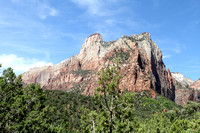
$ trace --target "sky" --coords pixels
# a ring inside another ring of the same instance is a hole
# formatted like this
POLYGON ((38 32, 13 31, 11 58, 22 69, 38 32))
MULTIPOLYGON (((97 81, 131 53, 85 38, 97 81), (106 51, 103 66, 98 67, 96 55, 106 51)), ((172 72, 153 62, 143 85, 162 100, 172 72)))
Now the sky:
POLYGON ((87 37, 94 33, 100 33, 105 41, 110 41, 115 40, 125 35, 139 34, 143 32, 149 32, 153 41, 155 41, 162 52, 163 56, 163 60, 167 69, 169 68, 171 72, 180 72, 185 76, 194 80, 200 79, 200 0, 0 0, 0 63, 2 64, 3 68, 12 67, 17 74, 20 74, 28 70, 33 67, 39 67, 51 63, 56 64, 79 53, 82 45, 87 37))

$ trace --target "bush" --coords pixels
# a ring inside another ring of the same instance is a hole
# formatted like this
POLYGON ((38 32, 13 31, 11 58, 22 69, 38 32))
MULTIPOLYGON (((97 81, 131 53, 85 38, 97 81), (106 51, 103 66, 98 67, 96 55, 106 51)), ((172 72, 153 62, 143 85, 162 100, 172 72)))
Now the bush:
POLYGON ((72 71, 72 75, 73 74, 77 76, 79 76, 79 75, 83 77, 84 77, 92 72, 90 71, 92 70, 83 70, 80 68, 77 70, 72 71))

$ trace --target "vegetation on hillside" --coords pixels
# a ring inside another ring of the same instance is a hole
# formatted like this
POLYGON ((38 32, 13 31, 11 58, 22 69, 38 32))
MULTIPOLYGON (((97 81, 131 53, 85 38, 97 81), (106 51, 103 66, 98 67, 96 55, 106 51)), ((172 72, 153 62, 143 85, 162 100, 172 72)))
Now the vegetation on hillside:
POLYGON ((80 68, 79 69, 75 71, 76 70, 72 71, 72 75, 73 74, 77 76, 79 76, 79 75, 84 77, 85 76, 91 73, 92 70, 84 70, 80 68))
POLYGON ((57 132, 62 129, 58 126, 55 126, 53 120, 48 117, 52 114, 55 113, 53 109, 47 105, 44 104, 46 97, 43 90, 41 89, 39 85, 37 85, 31 84, 25 87, 22 86, 22 83, 21 76, 16 77, 16 76, 12 69, 8 68, 9 69, 4 70, 2 74, 0 77, 0 131, 3 132, 53 132, 57 132))
POLYGON ((56 108, 56 113, 54 114, 52 114, 51 119, 58 125, 63 125, 64 130, 71 131, 69 132, 81 131, 81 125, 80 120, 82 113, 82 106, 89 109, 93 109, 94 105, 94 98, 92 97, 83 95, 79 92, 75 90, 71 92, 67 92, 54 90, 53 91, 49 90, 46 90, 45 93, 47 97, 45 104, 56 108))
POLYGON ((144 133, 165 132, 194 132, 198 133, 200 130, 200 104, 192 102, 189 102, 183 107, 177 105, 173 102, 158 94, 155 99, 152 99, 148 91, 135 93, 121 90, 118 86, 121 76, 119 73, 119 66, 117 62, 114 66, 109 66, 105 69, 102 69, 99 73, 99 88, 96 89, 96 93, 92 96, 83 96, 80 91, 75 90, 70 92, 44 90, 38 85, 31 84, 25 87, 22 86, 21 76, 16 77, 16 76, 11 68, 5 69, 0 77, 0 131, 3 132, 82 132, 135 132, 144 133))
POLYGON ((128 60, 130 56, 130 50, 126 51, 123 51, 123 50, 119 48, 115 48, 112 55, 108 57, 106 57, 107 60, 111 60, 111 61, 115 59, 115 58, 119 58, 121 63, 123 64, 128 63, 128 60))
POLYGON ((188 85, 184 86, 177 82, 177 83, 174 84, 177 89, 185 89, 188 90, 186 89, 191 90, 194 89, 189 87, 191 86, 188 85))

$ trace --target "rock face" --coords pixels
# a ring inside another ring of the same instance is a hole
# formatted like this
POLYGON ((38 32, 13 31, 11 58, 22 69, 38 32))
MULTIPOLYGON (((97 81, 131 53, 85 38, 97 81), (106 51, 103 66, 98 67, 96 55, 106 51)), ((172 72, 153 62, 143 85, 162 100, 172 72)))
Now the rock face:
POLYGON ((186 101, 193 101, 198 102, 197 97, 198 94, 197 93, 194 89, 185 89, 187 88, 183 89, 176 88, 175 95, 176 95, 175 98, 175 102, 178 104, 183 106, 184 105, 188 102, 186 101))
POLYGON ((181 83, 181 85, 185 87, 188 86, 189 86, 195 82, 193 80, 186 77, 180 73, 178 72, 174 72, 176 73, 171 73, 173 78, 180 83, 181 83))
POLYGON ((108 42, 103 41, 101 34, 96 33, 88 37, 84 43, 81 49, 80 53, 58 64, 53 66, 48 66, 41 68, 33 69, 27 72, 22 75, 23 82, 26 84, 33 83, 37 83, 41 85, 44 89, 53 90, 62 90, 66 91, 77 90, 82 90, 84 94, 88 95, 94 93, 94 89, 98 86, 98 78, 97 73, 101 68, 105 68, 108 64, 112 64, 112 61, 116 56, 121 59, 121 72, 120 72, 123 76, 120 83, 120 87, 123 89, 127 89, 130 91, 138 91, 147 90, 151 91, 154 90, 168 98, 174 101, 175 97, 175 89, 173 83, 173 79, 171 74, 169 70, 167 72, 164 64, 162 60, 162 54, 155 42, 151 41, 150 34, 145 32, 139 35, 124 36, 117 40, 108 42))
POLYGON ((194 82, 194 83, 190 85, 190 88, 195 88, 196 90, 200 90, 200 79, 198 79, 198 80, 194 82))
POLYGON ((185 77, 180 73, 176 72, 177 73, 172 73, 173 81, 173 82, 175 86, 175 102, 180 105, 184 105, 188 102, 186 101, 192 101, 199 102, 200 97, 199 99, 198 97, 200 96, 199 90, 198 92, 197 89, 194 89, 196 85, 197 87, 198 85, 198 81, 197 83, 190 79, 185 77))

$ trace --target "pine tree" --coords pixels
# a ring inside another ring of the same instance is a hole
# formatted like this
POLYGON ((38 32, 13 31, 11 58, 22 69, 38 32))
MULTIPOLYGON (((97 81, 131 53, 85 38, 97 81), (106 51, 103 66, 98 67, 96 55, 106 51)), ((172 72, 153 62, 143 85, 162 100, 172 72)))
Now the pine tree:
POLYGON ((133 102, 135 97, 133 93, 123 92, 122 91, 119 87, 120 80, 122 77, 122 75, 120 75, 120 71, 119 62, 117 59, 116 62, 111 66, 106 67, 106 69, 102 69, 98 72, 99 78, 99 83, 100 87, 97 88, 95 93, 94 96, 96 104, 96 110, 89 110, 85 109, 85 113, 82 116, 82 125, 83 131, 88 132, 104 132, 108 133, 117 132, 131 132, 136 130, 138 125, 136 120, 134 116, 133 117, 134 106, 133 102))
POLYGON ((38 85, 31 84, 25 87, 23 87, 21 76, 16 77, 15 72, 14 74, 13 69, 9 68, 5 70, 4 69, 2 76, 0 76, 0 127, 0 131, 5 132, 55 132, 60 130, 62 129, 58 126, 59 127, 54 127, 51 119, 49 119, 48 115, 50 115, 50 112, 53 112, 52 108, 45 106, 44 101, 45 103, 46 98, 44 92, 40 86, 38 85))

